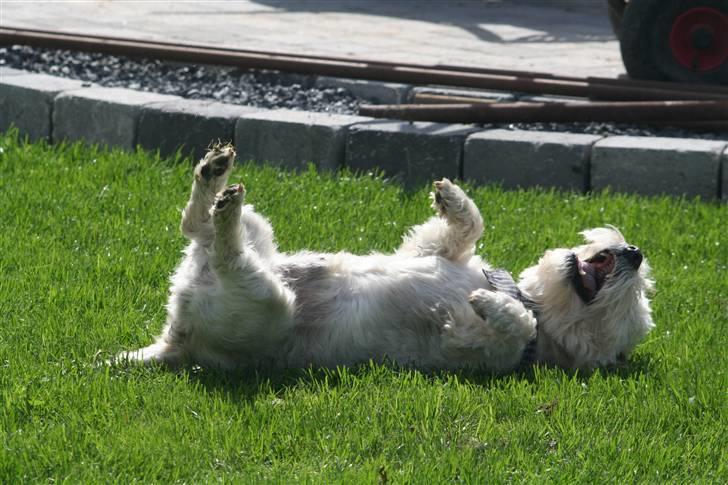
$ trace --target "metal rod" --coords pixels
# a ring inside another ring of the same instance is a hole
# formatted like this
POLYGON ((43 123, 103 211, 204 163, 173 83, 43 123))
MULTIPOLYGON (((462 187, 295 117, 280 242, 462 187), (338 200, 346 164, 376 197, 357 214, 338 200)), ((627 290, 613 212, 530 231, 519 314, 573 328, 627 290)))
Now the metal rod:
POLYGON ((291 72, 418 84, 437 84, 453 86, 523 92, 527 93, 590 97, 622 101, 698 99, 728 100, 728 94, 695 92, 637 87, 629 87, 591 83, 584 80, 576 81, 559 80, 555 78, 535 78, 445 70, 424 66, 401 66, 378 63, 370 65, 364 62, 295 56, 295 55, 239 51, 198 46, 178 45, 129 39, 92 37, 72 34, 30 31, 3 27, 0 31, 0 43, 12 43, 68 49, 101 52, 129 56, 158 58, 186 62, 234 66, 243 68, 268 69, 291 72))
POLYGON ((415 104, 491 104, 497 102, 495 99, 488 99, 465 96, 446 95, 425 93, 415 93, 412 98, 412 103, 415 104))
POLYGON ((685 120, 696 121, 728 121, 728 101, 659 101, 655 102, 602 102, 580 103, 509 103, 475 104, 421 105, 362 105, 359 109, 360 115, 382 118, 391 118, 412 121, 428 121, 452 123, 494 123, 517 122, 578 122, 585 121, 608 122, 680 122, 685 120))
MULTIPOLYGON (((407 63, 397 63, 379 60, 363 59, 355 59, 342 57, 284 53, 225 47, 212 47, 199 44, 184 44, 184 46, 196 48, 211 49, 228 52, 293 57, 304 59, 318 60, 349 63, 353 62, 365 64, 371 66, 425 68, 434 69, 441 71, 464 72, 502 76, 513 76, 521 78, 542 78, 554 80, 573 82, 587 82, 593 84, 606 84, 615 86, 648 88, 671 91, 684 91, 702 93, 728 94, 728 87, 704 84, 615 78, 594 77, 590 76, 583 78, 539 72, 500 69, 440 64, 430 65, 407 63)), ((75 34, 37 29, 21 29, 9 27, 0 28, 0 33, 4 30, 34 34, 45 34, 54 35, 58 34, 110 41, 125 41, 134 40, 118 37, 87 34, 75 34)), ((164 46, 180 47, 182 44, 158 40, 152 41, 136 40, 142 42, 164 46)))
POLYGON ((584 80, 591 83, 600 84, 617 85, 668 90, 681 90, 699 93, 728 94, 728 86, 712 85, 693 83, 686 83, 662 81, 614 78, 610 78, 587 76, 584 80))

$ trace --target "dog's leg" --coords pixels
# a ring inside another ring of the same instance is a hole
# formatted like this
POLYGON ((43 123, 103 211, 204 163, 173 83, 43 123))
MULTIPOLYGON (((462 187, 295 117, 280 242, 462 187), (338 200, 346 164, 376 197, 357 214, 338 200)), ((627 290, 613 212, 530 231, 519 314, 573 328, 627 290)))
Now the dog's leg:
POLYGON ((433 201, 432 205, 440 215, 432 218, 423 224, 416 226, 406 235, 398 253, 414 256, 424 256, 437 255, 455 261, 467 261, 474 253, 474 244, 481 237, 483 230, 483 222, 479 211, 473 202, 460 188, 447 179, 434 182, 435 191, 431 194, 433 201))
POLYGON ((252 314, 257 314, 257 318, 272 320, 289 317, 292 313, 294 295, 271 270, 267 261, 250 245, 245 242, 247 224, 243 224, 241 217, 242 204, 246 191, 241 183, 230 186, 218 194, 211 211, 215 232, 210 261, 213 269, 220 278, 224 288, 232 292, 239 303, 242 299, 247 301, 247 309, 252 314))
POLYGON ((185 362, 185 358, 181 347, 168 344, 162 337, 156 342, 146 347, 134 351, 122 352, 109 362, 111 364, 126 364, 137 363, 145 365, 157 364, 166 366, 173 369, 177 368, 185 362))
POLYGON ((473 292, 469 297, 470 307, 452 315, 450 322, 444 326, 442 336, 444 349, 452 360, 461 362, 470 361, 473 366, 484 366, 496 371, 511 370, 518 365, 528 344, 536 336, 536 321, 531 312, 526 309, 521 302, 503 293, 480 289, 473 292))
POLYGON ((206 246, 211 244, 214 234, 214 229, 211 221, 210 210, 216 195, 225 185, 232 169, 235 152, 231 146, 220 148, 213 148, 196 166, 194 170, 194 179, 190 198, 182 214, 181 229, 184 235, 190 240, 194 240, 206 246))
POLYGON ((532 312, 525 308, 522 302, 502 292, 496 292, 483 289, 479 289, 472 292, 469 297, 469 301, 476 314, 482 318, 487 324, 501 333, 509 334, 526 342, 535 336, 536 322, 532 312))

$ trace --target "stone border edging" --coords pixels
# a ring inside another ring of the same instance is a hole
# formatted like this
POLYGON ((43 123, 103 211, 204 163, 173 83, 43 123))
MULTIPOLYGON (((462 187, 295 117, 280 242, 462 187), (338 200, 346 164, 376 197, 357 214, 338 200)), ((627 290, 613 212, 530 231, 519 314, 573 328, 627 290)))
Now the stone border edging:
MULTIPOLYGON (((250 159, 299 170, 310 162, 327 171, 345 166, 362 171, 380 169, 408 186, 418 186, 440 177, 463 178, 480 183, 498 183, 507 188, 540 186, 583 191, 611 187, 617 191, 651 195, 664 194, 728 200, 728 141, 670 138, 590 135, 570 133, 485 129, 472 125, 454 125, 379 120, 358 116, 246 107, 118 88, 102 88, 74 80, 1 67, 0 72, 0 131, 14 125, 32 140, 79 140, 131 149, 138 145, 159 152, 164 156, 173 154, 179 147, 199 158, 211 139, 233 140, 241 160, 250 159)), ((405 85, 344 81, 379 98, 404 99, 412 89, 405 85)), ((337 81, 326 77, 318 82, 329 85, 337 81)))

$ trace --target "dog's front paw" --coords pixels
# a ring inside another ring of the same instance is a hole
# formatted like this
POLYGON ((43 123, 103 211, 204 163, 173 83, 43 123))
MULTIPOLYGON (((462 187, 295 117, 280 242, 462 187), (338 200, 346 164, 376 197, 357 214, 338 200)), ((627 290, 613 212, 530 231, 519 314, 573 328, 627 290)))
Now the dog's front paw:
POLYGON ((225 145, 217 144, 211 148, 205 156, 196 166, 194 172, 196 180, 200 183, 208 186, 216 192, 224 186, 231 171, 236 153, 232 145, 225 145))
POLYGON ((447 178, 442 179, 433 183, 435 190, 430 194, 433 202, 432 206, 443 216, 451 215, 462 210, 463 210, 467 197, 463 191, 458 186, 454 184, 447 178))
POLYGON ((243 202, 245 195, 245 189, 242 183, 230 185, 222 191, 218 193, 215 200, 212 209, 213 216, 220 216, 225 213, 228 212, 235 207, 239 207, 243 202))
POLYGON ((529 327, 535 327, 535 321, 531 312, 526 309, 520 301, 513 298, 505 293, 486 290, 487 289, 479 289, 472 292, 469 297, 469 302, 476 313, 491 326, 500 331, 512 331, 517 329, 521 323, 525 323, 529 327))

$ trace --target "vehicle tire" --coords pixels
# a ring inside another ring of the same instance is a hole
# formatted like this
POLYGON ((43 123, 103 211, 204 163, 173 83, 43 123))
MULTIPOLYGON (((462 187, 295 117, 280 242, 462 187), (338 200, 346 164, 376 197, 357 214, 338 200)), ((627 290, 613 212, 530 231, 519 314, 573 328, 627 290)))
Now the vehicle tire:
POLYGON ((631 0, 627 5, 622 18, 620 42, 622 58, 628 73, 632 78, 728 84, 728 0, 631 0))
POLYGON ((626 5, 626 0, 607 0, 608 16, 612 29, 618 40, 621 36, 621 26, 622 18, 626 5))

